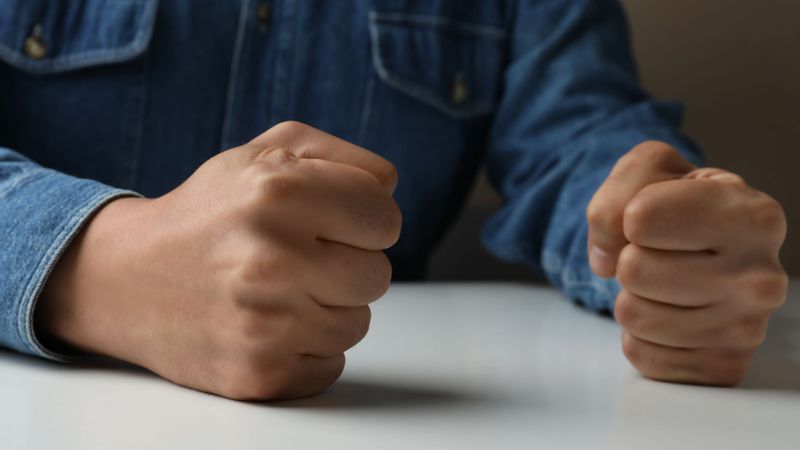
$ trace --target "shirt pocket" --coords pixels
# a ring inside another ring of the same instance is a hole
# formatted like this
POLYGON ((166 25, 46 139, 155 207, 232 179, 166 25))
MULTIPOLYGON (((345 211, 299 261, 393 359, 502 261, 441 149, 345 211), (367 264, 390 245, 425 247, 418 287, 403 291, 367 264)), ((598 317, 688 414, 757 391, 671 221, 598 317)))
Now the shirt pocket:
POLYGON ((127 61, 141 55, 147 48, 152 32, 158 0, 88 0, 79 2, 58 0, 0 0, 0 60, 22 71, 32 74, 54 74, 94 66, 127 61))
POLYGON ((153 33, 158 0, 0 0, 0 85, 5 86, 0 101, 0 144, 23 153, 44 166, 73 175, 127 188, 134 188, 140 150, 142 115, 146 104, 147 60, 145 56, 153 33))
POLYGON ((369 15, 373 65, 380 79, 388 86, 429 106, 454 119, 466 119, 489 114, 494 110, 502 84, 502 76, 506 51, 507 32, 499 27, 455 20, 442 16, 399 13, 384 13, 373 11, 369 15))

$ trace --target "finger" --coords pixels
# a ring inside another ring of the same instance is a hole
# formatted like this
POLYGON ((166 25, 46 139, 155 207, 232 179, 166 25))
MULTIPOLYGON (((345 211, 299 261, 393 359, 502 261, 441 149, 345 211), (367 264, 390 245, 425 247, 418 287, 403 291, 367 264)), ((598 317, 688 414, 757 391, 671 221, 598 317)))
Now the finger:
POLYGON ((389 161, 374 153, 317 129, 298 122, 289 121, 278 124, 251 141, 248 146, 261 150, 266 149, 280 147, 287 149, 300 159, 319 159, 349 165, 363 170, 370 174, 388 191, 392 193, 396 187, 398 178, 396 169, 389 161))
POLYGON ((287 371, 288 379, 282 383, 280 389, 272 396, 271 400, 294 399, 317 395, 323 392, 341 376, 345 366, 345 357, 342 353, 329 357, 320 357, 309 355, 296 355, 291 369, 287 371))
POLYGON ((748 251, 754 249, 779 248, 783 238, 782 211, 777 203, 767 196, 748 188, 732 173, 728 179, 696 178, 666 181, 644 187, 625 208, 624 227, 625 236, 631 242, 647 247, 668 250, 699 251, 705 250, 722 251, 733 249, 748 251))
POLYGON ((315 305, 313 308, 309 308, 304 311, 304 315, 290 331, 287 341, 292 343, 292 349, 299 354, 311 355, 321 357, 330 357, 344 352, 354 346, 365 337, 369 329, 371 314, 369 307, 365 306, 357 307, 328 307, 315 305))
POLYGON ((691 171, 694 167, 669 145, 658 142, 647 142, 638 146, 619 160, 608 177, 595 194, 587 208, 588 234, 588 249, 590 264, 594 272, 601 276, 608 277, 614 276, 618 254, 627 242, 623 229, 623 221, 625 208, 628 203, 643 187, 656 182, 678 178, 691 171))
POLYGON ((617 269, 617 278, 623 287, 636 295, 668 304, 686 307, 699 307, 729 300, 734 293, 728 291, 729 279, 733 270, 722 255, 708 252, 669 251, 646 248, 635 244, 627 244, 620 253, 617 269))
MULTIPOLYGON (((617 297, 614 308, 615 317, 625 331, 640 339, 664 346, 693 349, 713 347, 717 348, 739 346, 740 342, 734 343, 734 337, 730 330, 738 325, 733 312, 721 305, 692 308, 671 305, 647 299, 636 295, 624 289, 617 297)), ((747 343, 756 346, 760 343, 747 343)))
POLYGON ((399 238, 402 224, 402 215, 397 204, 387 191, 370 188, 375 183, 364 177, 365 172, 347 165, 319 160, 305 164, 310 170, 308 174, 316 180, 325 180, 321 183, 308 183, 315 188, 319 203, 312 205, 312 201, 304 204, 313 207, 322 207, 315 217, 318 222, 317 230, 319 238, 349 245, 366 250, 384 250, 394 245, 399 238))
POLYGON ((396 203, 388 191, 381 188, 374 178, 361 169, 343 164, 321 160, 295 160, 295 167, 290 176, 278 177, 272 199, 264 204, 265 226, 278 226, 292 233, 302 230, 316 238, 332 241, 367 250, 382 250, 392 246, 399 238, 402 216, 396 203))
POLYGON ((735 385, 744 377, 751 355, 750 353, 734 352, 729 353, 712 351, 703 349, 683 349, 664 346, 642 340, 624 331, 622 339, 622 348, 625 355, 634 367, 644 376, 654 380, 681 383, 706 385, 727 386, 735 385))
POLYGON ((311 252, 306 257, 308 270, 304 282, 308 293, 323 305, 350 307, 366 305, 382 297, 388 289, 391 281, 392 269, 390 261, 383 252, 364 250, 328 241, 316 241, 311 252))

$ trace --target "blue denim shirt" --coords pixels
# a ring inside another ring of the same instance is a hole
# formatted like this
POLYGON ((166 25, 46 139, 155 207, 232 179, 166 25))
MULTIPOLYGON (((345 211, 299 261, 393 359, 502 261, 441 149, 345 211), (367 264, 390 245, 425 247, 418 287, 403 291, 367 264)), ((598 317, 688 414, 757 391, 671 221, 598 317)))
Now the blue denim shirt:
POLYGON ((426 258, 462 205, 482 163, 505 204, 486 224, 482 241, 501 259, 525 263, 573 298, 596 310, 611 309, 618 284, 593 276, 587 264, 585 206, 618 158, 638 143, 652 138, 669 142, 697 163, 700 155, 679 131, 680 106, 653 101, 639 85, 630 52, 625 19, 616 0, 238 0, 83 0, 0 0, 0 234, 0 346, 55 359, 62 358, 38 344, 31 320, 36 299, 58 257, 94 211, 112 199, 127 195, 159 196, 172 189, 215 153, 243 143, 274 124, 289 119, 302 121, 383 155, 395 164, 401 176, 396 199, 405 215, 403 237, 389 252, 398 280, 423 277, 426 258))

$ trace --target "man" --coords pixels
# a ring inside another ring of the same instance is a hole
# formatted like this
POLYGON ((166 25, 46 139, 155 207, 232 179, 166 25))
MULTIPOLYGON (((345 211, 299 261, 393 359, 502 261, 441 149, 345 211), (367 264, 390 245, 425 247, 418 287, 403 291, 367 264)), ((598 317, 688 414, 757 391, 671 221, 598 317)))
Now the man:
POLYGON ((595 310, 612 310, 624 329, 622 349, 640 373, 657 380, 732 386, 742 378, 752 353, 763 340, 769 317, 785 298, 786 276, 777 257, 787 227, 780 204, 727 171, 700 168, 700 154, 678 130, 679 108, 650 99, 637 83, 621 8, 614 0, 424 1, 411 0, 226 2, 198 1, 64 2, 0 0, 0 202, 0 226, 6 239, 0 258, 0 343, 12 349, 62 361, 88 353, 114 357, 145 367, 178 384, 236 399, 275 399, 317 394, 333 382, 344 368, 344 352, 366 335, 370 303, 386 292, 390 279, 418 279, 424 275, 426 257, 460 207, 482 162, 506 204, 487 224, 483 241, 499 258, 527 263, 574 299, 595 310))

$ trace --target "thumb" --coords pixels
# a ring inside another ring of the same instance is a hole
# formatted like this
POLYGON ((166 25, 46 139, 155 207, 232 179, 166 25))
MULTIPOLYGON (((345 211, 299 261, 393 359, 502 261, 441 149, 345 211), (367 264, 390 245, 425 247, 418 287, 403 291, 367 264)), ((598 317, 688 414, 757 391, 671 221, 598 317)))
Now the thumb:
POLYGON ((637 146, 621 158, 614 167, 608 177, 595 194, 589 204, 586 211, 588 226, 588 252, 591 269, 598 275, 606 278, 615 276, 619 253, 629 243, 624 235, 623 222, 625 207, 641 189, 651 184, 680 178, 696 168, 680 155, 674 148, 663 142, 649 141, 637 146))

